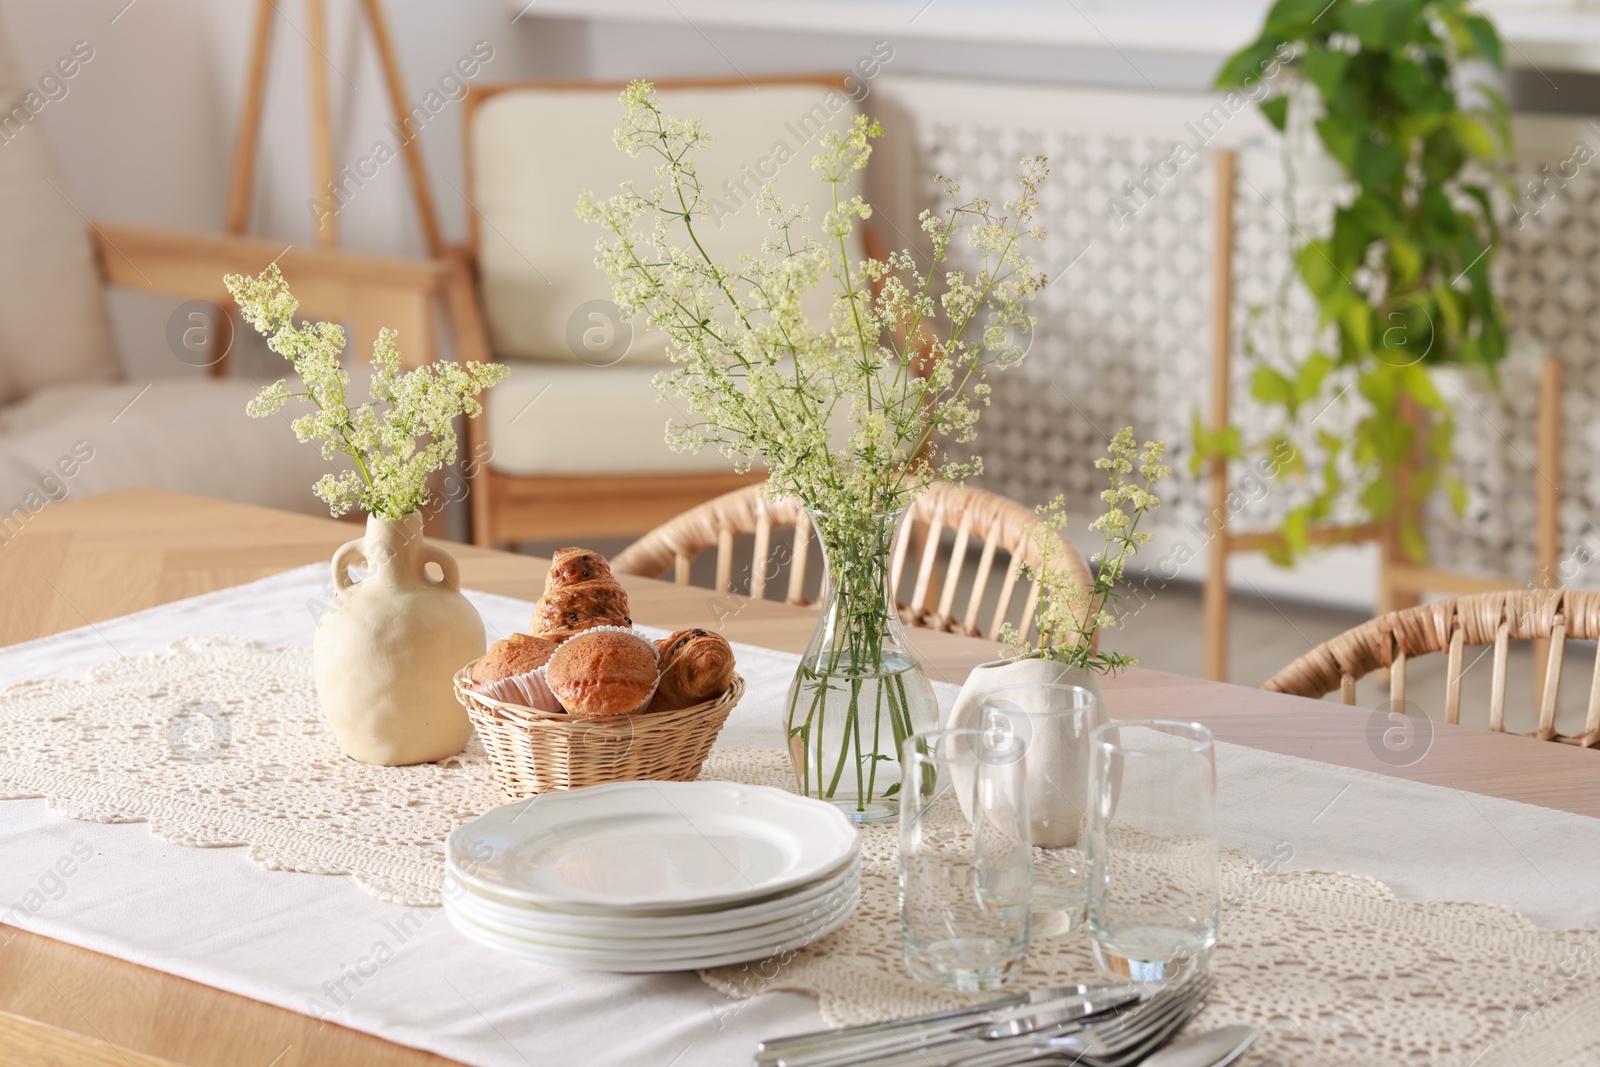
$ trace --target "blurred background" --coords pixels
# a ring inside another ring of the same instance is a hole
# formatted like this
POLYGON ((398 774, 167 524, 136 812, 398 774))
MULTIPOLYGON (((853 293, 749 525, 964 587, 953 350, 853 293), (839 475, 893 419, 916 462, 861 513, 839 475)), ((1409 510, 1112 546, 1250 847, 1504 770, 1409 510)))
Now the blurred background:
MULTIPOLYGON (((438 521, 449 534, 539 552, 574 541, 614 552, 667 517, 639 496, 666 475, 688 479, 676 502, 732 488, 720 457, 671 457, 648 408, 606 423, 608 384, 653 365, 617 339, 630 331, 570 295, 542 296, 534 277, 605 297, 604 279, 560 244, 575 180, 604 192, 606 174, 567 176, 626 79, 713 81, 757 91, 780 75, 834 75, 848 101, 886 125, 867 185, 887 247, 915 246, 917 213, 938 203, 935 173, 959 181, 969 194, 1003 193, 1023 155, 1048 155, 1042 293, 1027 361, 998 378, 974 448, 986 458, 979 484, 1032 507, 1064 492, 1080 546, 1094 549, 1086 524, 1100 509, 1094 459, 1119 426, 1168 443, 1175 476, 1163 490, 1116 645, 1156 669, 1206 672, 1202 584, 1209 575, 1233 590, 1226 674, 1248 685, 1393 600, 1379 539, 1320 547, 1282 568, 1254 550, 1234 553, 1218 578, 1213 457, 1195 467, 1196 427, 1215 421, 1219 314, 1230 325, 1220 356, 1238 365, 1223 387, 1234 424, 1261 427, 1272 417, 1249 368, 1263 308, 1278 307, 1291 347, 1316 341, 1318 310, 1293 281, 1293 258, 1349 193, 1305 124, 1276 131, 1256 106, 1212 87, 1225 59, 1261 34, 1268 4, 1238 0, 974 2, 970 0, 415 0, 248 3, 219 0, 0 0, 1 187, 24 190, 0 204, 0 361, 11 367, 0 391, 0 509, 17 520, 56 500, 131 484, 151 484, 317 513, 308 487, 321 461, 282 427, 249 428, 240 399, 281 366, 218 302, 177 298, 146 263, 202 273, 221 256, 166 253, 152 230, 252 239, 292 257, 310 248, 417 263, 454 263, 471 274, 486 354, 522 360, 477 460, 500 472, 504 522, 488 534, 465 489, 479 471, 456 472, 438 521), (525 83, 596 83, 606 110, 552 117, 538 134, 473 97, 525 83), (80 439, 95 455, 70 478, 50 473, 80 439), (583 337, 593 321, 607 338, 543 351, 537 338, 583 337), (617 477, 604 500, 559 488, 617 477), (237 380, 235 392, 191 397, 173 382, 210 387, 237 380), (1219 182, 1218 150, 1231 152, 1236 178, 1219 182), (519 309, 539 309, 544 326, 519 325, 519 309)), ((1500 30, 1504 69, 1472 60, 1450 75, 1461 87, 1484 81, 1505 94, 1515 139, 1498 199, 1493 284, 1506 313, 1509 355, 1493 377, 1472 366, 1436 372, 1456 433, 1447 465, 1463 488, 1458 508, 1431 501, 1424 514, 1430 568, 1492 586, 1592 582, 1600 434, 1600 188, 1589 162, 1600 148, 1600 4, 1506 1, 1473 5, 1500 30), (1545 360, 1560 360, 1559 406, 1540 402, 1545 360)), ((1307 490, 1253 474, 1242 460, 1221 477, 1230 529, 1274 530, 1307 490)), ((439 300, 401 341, 445 358, 462 353, 462 311, 439 300)), ((1327 429, 1346 433, 1362 415, 1337 374, 1307 401, 1327 429)), ((784 126, 749 143, 792 139, 803 155, 801 128, 784 126)), ((340 269, 370 279, 390 268, 353 260, 340 269)), ((1342 505, 1331 518, 1360 525, 1360 506, 1342 505)), ((1585 685, 1565 686, 1579 717, 1585 685)))

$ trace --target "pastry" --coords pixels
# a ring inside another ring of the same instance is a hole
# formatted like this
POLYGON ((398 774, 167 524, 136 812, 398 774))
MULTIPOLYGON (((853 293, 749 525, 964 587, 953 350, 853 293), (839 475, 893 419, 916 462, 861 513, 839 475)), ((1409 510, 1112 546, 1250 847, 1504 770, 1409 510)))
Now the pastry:
POLYGON ((651 706, 652 711, 676 710, 700 704, 723 694, 733 682, 734 657, 729 643, 718 634, 697 628, 678 631, 656 643, 660 667, 660 682, 651 706))
POLYGON ((536 603, 530 626, 533 633, 558 644, 577 632, 601 625, 628 627, 632 625, 626 591, 613 578, 586 581, 547 591, 536 603))
POLYGON ((516 633, 491 645, 486 654, 471 666, 471 679, 475 686, 532 671, 546 663, 557 646, 553 642, 525 634, 516 633))
POLYGON ((657 656, 652 643, 627 631, 601 630, 576 635, 556 649, 545 668, 545 678, 551 690, 569 713, 582 717, 602 717, 626 714, 639 710, 653 695, 658 681, 657 656))
POLYGON ((607 560, 599 553, 581 548, 571 547, 559 549, 553 554, 551 566, 546 578, 545 593, 592 580, 613 580, 613 574, 607 560))

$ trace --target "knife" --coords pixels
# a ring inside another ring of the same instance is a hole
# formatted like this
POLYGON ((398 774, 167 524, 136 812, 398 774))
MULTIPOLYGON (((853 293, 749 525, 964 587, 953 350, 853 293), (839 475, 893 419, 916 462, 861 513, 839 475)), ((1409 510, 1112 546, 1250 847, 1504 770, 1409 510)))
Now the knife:
POLYGON ((1144 995, 1145 987, 1134 984, 1050 987, 963 1009, 784 1037, 759 1043, 753 1062, 754 1067, 835 1067, 911 1046, 920 1050, 955 1039, 969 1041, 1029 1033, 1037 1029, 1064 1025, 1129 1004, 1144 995))

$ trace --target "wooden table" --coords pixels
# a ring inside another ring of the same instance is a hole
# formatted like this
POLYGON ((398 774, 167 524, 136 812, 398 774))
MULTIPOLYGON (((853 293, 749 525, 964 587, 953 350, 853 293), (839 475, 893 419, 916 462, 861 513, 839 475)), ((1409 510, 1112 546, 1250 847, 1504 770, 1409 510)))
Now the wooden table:
MULTIPOLYGON (((0 1067, 54 1063, 103 1067, 292 1067, 296 1065, 445 1064, 441 1058, 52 940, 4 927, 0 949, 0 1067)), ((130 490, 54 506, 40 512, 0 547, 0 646, 29 640, 325 560, 339 544, 360 534, 359 526, 153 490, 130 490)), ((1373 712, 1135 668, 1106 683, 1111 710, 1119 717, 1185 718, 1205 722, 1225 741, 1600 817, 1600 766, 1596 752, 1437 723, 1427 755, 1407 767, 1382 762, 1368 737, 1373 712)), ((806 610, 627 577, 634 617, 647 625, 717 627, 732 640, 799 652, 811 634, 815 616, 806 610)), ((547 561, 457 545, 465 586, 532 600, 541 592, 547 561)), ((959 684, 973 665, 994 657, 993 643, 916 630, 914 640, 932 676, 959 684)))

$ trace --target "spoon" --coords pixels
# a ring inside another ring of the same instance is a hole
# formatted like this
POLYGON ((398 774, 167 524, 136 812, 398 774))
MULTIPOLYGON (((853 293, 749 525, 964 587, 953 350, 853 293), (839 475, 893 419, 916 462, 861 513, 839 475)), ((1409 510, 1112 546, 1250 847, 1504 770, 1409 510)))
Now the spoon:
POLYGON ((1240 1058, 1252 1046, 1260 1032, 1252 1026, 1232 1025, 1175 1040, 1142 1062, 1140 1067, 1226 1067, 1240 1058))

